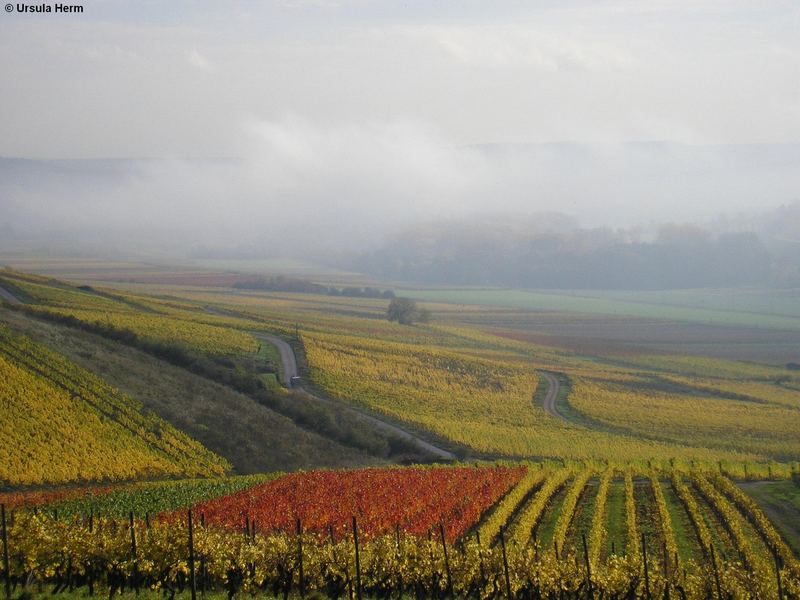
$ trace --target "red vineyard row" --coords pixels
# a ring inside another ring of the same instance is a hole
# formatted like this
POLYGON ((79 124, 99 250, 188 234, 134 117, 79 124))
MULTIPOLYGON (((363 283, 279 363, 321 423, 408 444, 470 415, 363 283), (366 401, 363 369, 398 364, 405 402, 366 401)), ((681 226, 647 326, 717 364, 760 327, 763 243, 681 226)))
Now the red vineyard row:
POLYGON ((350 523, 353 516, 357 517, 360 531, 367 536, 390 532, 398 526, 407 533, 424 535, 441 522, 445 527, 446 537, 452 541, 464 535, 525 473, 525 467, 444 467, 440 468, 377 468, 349 471, 317 471, 291 474, 231 495, 194 506, 196 514, 203 515, 207 525, 244 529, 247 523, 253 523, 262 532, 277 530, 292 531, 298 518, 304 530, 325 534, 329 528, 341 532, 350 523))

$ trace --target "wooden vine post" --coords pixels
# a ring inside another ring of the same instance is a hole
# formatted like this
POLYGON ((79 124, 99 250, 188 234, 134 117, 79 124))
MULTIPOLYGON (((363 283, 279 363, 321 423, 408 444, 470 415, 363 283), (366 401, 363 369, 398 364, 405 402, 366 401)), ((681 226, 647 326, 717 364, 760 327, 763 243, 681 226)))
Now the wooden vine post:
POLYGON ((651 600, 651 596, 649 579, 649 575, 647 557, 646 540, 644 531, 641 535, 641 546, 642 550, 644 575, 645 587, 645 591, 647 600, 651 600))
POLYGON ((396 543, 396 555, 398 566, 399 577, 398 578, 398 599, 402 599, 404 591, 404 583, 402 573, 400 567, 402 559, 400 526, 397 523, 395 527, 396 543))
MULTIPOLYGON (((201 590, 201 595, 204 596, 206 591, 207 582, 206 581, 207 574, 206 569, 206 563, 205 554, 201 554, 200 561, 200 568, 201 590)), ((201 513, 200 518, 200 523, 201 527, 205 532, 205 517, 204 513, 201 513)))
POLYGON ((503 563, 504 569, 504 573, 506 588, 506 592, 507 600, 511 600, 511 591, 509 569, 506 550, 505 537, 504 527, 501 527, 499 533, 499 537, 501 545, 503 563))
POLYGON ((356 592, 357 600, 362 600, 361 574, 360 567, 360 557, 357 522, 356 517, 352 516, 352 524, 355 553, 356 581, 356 592))
POLYGON ((191 600, 196 600, 196 587, 195 564, 194 544, 193 527, 193 515, 191 509, 188 512, 188 540, 189 562, 190 580, 191 600))
POLYGON ((717 563, 714 549, 713 545, 710 545, 710 554, 715 580, 718 599, 722 600, 723 599, 721 586, 717 563))
POLYGON ((592 600, 593 596, 593 592, 591 572, 591 568, 586 537, 585 533, 582 533, 582 540, 587 578, 588 598, 592 600))
MULTIPOLYGON (((93 597, 94 593, 94 564, 91 560, 87 566, 87 575, 88 595, 93 597)), ((94 518, 93 511, 90 511, 88 522, 88 530, 89 534, 93 534, 94 530, 94 518)))
POLYGON ((297 548, 299 573, 299 591, 301 598, 305 597, 305 585, 304 572, 303 557, 302 534, 302 526, 301 521, 298 517, 296 520, 297 548))
POLYGON ((479 557, 479 561, 481 580, 481 587, 482 591, 485 591, 487 581, 486 580, 484 559, 481 541, 480 533, 477 529, 475 533, 477 546, 479 557))
POLYGON ((131 555, 133 563, 132 583, 137 596, 139 593, 139 584, 138 561, 137 553, 136 536, 133 511, 129 511, 129 524, 131 543, 131 555))
POLYGON ((447 582, 447 593, 451 598, 453 594, 452 577, 450 568, 449 559, 443 524, 440 522, 439 526, 439 530, 443 551, 447 582))
POLYGON ((774 551, 774 556, 776 572, 777 586, 778 596, 778 600, 783 600, 783 589, 781 575, 781 569, 782 567, 781 560, 777 552, 778 551, 774 551))
POLYGON ((3 562, 5 594, 6 599, 10 600, 11 596, 10 568, 7 531, 7 525, 5 504, 0 505, 0 506, 0 517, 2 521, 3 562))

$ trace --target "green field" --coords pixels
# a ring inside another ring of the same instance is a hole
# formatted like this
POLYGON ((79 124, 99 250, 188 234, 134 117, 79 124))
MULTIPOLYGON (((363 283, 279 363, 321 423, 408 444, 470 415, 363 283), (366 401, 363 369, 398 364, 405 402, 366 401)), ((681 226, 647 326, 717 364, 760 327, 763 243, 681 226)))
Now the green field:
POLYGON ((700 289, 641 291, 585 291, 567 292, 579 296, 613 299, 622 301, 714 310, 718 311, 747 313, 800 318, 800 289, 700 289))
POLYGON ((800 486, 797 482, 784 481, 766 482, 753 482, 740 484, 743 489, 756 500, 761 507, 772 520, 798 556, 800 556, 800 486))
POLYGON ((724 298, 713 292, 605 292, 585 291, 563 292, 487 289, 463 289, 403 288, 398 293, 429 302, 505 307, 528 310, 569 312, 619 317, 626 316, 727 326, 740 326, 800 330, 800 292, 742 295, 728 305, 724 298))

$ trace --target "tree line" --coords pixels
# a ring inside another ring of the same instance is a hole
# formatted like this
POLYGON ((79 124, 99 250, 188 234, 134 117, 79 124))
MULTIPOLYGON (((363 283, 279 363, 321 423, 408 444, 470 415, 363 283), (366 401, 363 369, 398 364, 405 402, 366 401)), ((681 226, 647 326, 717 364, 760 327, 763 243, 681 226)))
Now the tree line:
POLYGON ((390 299, 395 297, 394 292, 390 289, 383 290, 369 286, 365 287, 353 286, 338 287, 325 285, 302 279, 282 276, 252 278, 236 282, 232 286, 237 289, 317 294, 322 295, 364 298, 375 298, 390 299))
POLYGON ((414 228, 387 242, 377 250, 362 254, 346 267, 386 279, 457 285, 488 285, 531 288, 569 289, 631 289, 648 290, 711 287, 766 286, 791 287, 800 284, 800 266, 773 253, 755 232, 713 233, 693 226, 675 225, 662 227, 654 236, 647 238, 632 232, 595 229, 543 230, 496 222, 478 223, 471 222, 414 228))

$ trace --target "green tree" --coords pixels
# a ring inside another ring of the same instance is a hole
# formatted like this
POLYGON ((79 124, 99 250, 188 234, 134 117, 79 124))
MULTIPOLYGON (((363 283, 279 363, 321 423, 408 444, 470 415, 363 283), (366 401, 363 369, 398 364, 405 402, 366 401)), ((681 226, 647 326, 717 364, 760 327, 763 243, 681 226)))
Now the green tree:
POLYGON ((387 312, 387 317, 389 321, 396 322, 406 325, 410 325, 416 322, 427 323, 430 319, 430 313, 425 309, 420 309, 412 298, 396 297, 390 301, 387 312))

